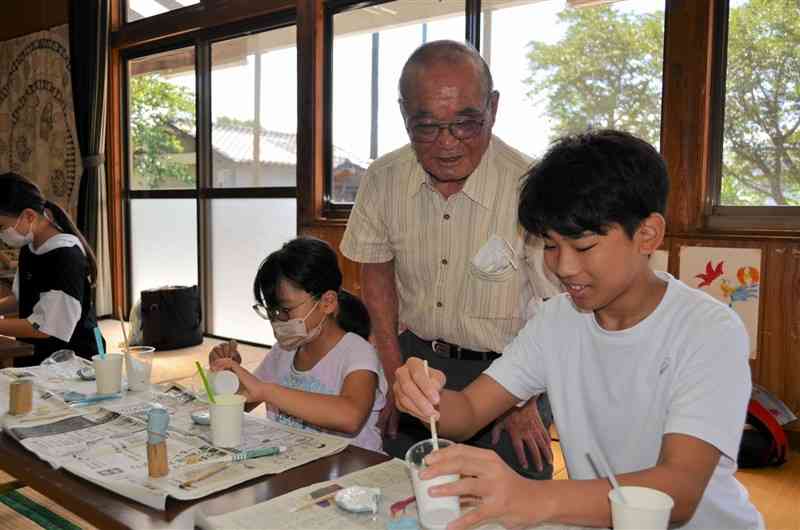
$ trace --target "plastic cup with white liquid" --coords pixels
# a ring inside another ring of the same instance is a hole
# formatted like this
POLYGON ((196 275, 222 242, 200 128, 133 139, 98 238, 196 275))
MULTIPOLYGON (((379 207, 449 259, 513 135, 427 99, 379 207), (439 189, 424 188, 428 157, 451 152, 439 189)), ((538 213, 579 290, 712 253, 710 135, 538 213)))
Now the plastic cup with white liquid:
POLYGON ((618 489, 612 489, 609 493, 609 499, 611 503, 612 519, 614 530, 666 530, 669 524, 670 514, 674 504, 673 499, 665 493, 651 488, 632 486, 622 486, 618 489), (618 490, 622 490, 622 496, 618 495, 618 490))
POLYGON ((115 394, 121 391, 123 356, 121 353, 108 353, 104 356, 98 355, 93 356, 92 359, 96 378, 97 394, 115 394))
MULTIPOLYGON (((410 447, 405 456, 406 463, 411 474, 413 489, 415 496, 420 521, 427 530, 444 530, 450 522, 461 516, 459 496, 442 497, 431 497, 428 490, 432 487, 459 481, 459 475, 444 475, 425 480, 419 479, 419 472, 425 468, 424 458, 434 450, 433 441, 429 439, 418 442, 410 447)), ((453 445, 451 441, 439 438, 438 443, 440 450, 453 445)))
POLYGON ((150 389, 150 384, 155 348, 150 346, 130 346, 125 356, 126 373, 128 384, 128 389, 132 391, 141 391, 150 389))
POLYGON ((209 408, 212 436, 212 442, 214 446, 229 448, 241 445, 243 419, 245 399, 244 396, 233 394, 217 394, 215 397, 215 403, 209 403, 209 408))

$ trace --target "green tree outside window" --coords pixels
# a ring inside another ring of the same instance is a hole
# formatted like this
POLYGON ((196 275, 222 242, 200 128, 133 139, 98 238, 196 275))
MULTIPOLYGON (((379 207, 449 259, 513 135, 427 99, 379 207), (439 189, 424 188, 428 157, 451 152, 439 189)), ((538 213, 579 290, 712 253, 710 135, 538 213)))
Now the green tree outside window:
MULTIPOLYGON (((796 0, 750 0, 730 8, 723 167, 720 203, 727 205, 800 205, 800 22, 800 7, 796 0)), ((553 44, 531 41, 528 54, 530 99, 545 104, 547 118, 553 123, 552 137, 593 128, 616 128, 629 131, 657 145, 660 134, 663 13, 642 14, 626 13, 607 6, 602 8, 566 9, 558 15, 559 23, 567 26, 563 38, 553 44)))

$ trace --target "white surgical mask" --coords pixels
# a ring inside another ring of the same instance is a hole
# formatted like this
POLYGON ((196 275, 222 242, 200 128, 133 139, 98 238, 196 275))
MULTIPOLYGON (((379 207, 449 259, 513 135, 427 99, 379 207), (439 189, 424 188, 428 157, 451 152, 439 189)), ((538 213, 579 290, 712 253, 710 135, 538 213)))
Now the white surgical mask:
POLYGON ((287 351, 292 351, 316 339, 320 334, 327 318, 327 314, 315 328, 309 331, 306 327, 305 322, 319 304, 319 300, 303 318, 291 319, 286 321, 274 320, 270 321, 277 341, 281 348, 287 351))
POLYGON ((24 235, 20 234, 16 229, 16 227, 19 222, 19 217, 13 226, 0 231, 0 239, 8 246, 12 248, 20 248, 31 243, 33 240, 33 233, 32 226, 29 226, 28 234, 24 235))

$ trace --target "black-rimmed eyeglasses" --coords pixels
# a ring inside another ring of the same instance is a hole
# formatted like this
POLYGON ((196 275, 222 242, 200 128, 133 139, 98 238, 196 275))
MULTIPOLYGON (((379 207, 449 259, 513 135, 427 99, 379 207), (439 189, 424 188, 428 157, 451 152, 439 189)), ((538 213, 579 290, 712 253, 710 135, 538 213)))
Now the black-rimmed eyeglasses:
MULTIPOLYGON (((486 118, 465 118, 460 120, 448 122, 414 123, 406 125, 411 141, 419 143, 430 143, 436 141, 443 129, 447 129, 452 136, 459 140, 468 140, 478 135, 483 130, 486 120, 486 118)), ((490 109, 492 95, 496 92, 493 91, 488 94, 485 106, 480 115, 485 117, 486 111, 490 109)))
POLYGON ((290 312, 302 306, 314 298, 310 296, 309 298, 298 304, 292 307, 287 308, 281 307, 268 307, 258 303, 254 304, 252 307, 256 314, 263 319, 273 321, 277 320, 280 321, 286 321, 290 320, 290 312))
POLYGON ((421 123, 410 126, 408 129, 409 134, 412 141, 422 143, 430 143, 435 141, 439 136, 442 129, 447 129, 451 135, 457 139, 462 140, 470 139, 476 136, 482 131, 485 121, 484 119, 468 119, 458 121, 443 123, 421 123))

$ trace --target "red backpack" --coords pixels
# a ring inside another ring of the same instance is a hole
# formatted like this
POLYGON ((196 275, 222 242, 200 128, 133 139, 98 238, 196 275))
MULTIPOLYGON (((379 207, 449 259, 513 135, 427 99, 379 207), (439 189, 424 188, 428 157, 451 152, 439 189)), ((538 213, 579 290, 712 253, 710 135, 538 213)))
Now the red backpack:
POLYGON ((740 468, 753 468, 771 466, 779 466, 786 462, 788 447, 788 441, 785 433, 773 414, 756 400, 751 399, 748 405, 746 424, 751 427, 744 431, 737 461, 740 468))

